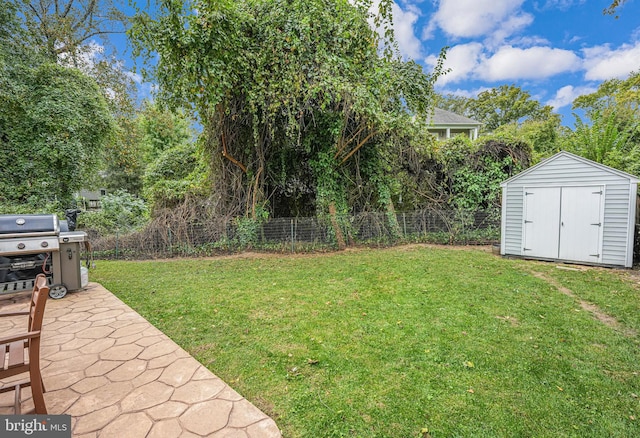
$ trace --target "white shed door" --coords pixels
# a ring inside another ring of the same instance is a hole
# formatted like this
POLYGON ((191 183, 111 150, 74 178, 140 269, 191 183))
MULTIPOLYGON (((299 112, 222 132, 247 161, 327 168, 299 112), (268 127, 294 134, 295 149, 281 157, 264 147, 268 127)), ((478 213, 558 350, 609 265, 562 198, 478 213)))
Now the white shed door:
POLYGON ((542 188, 525 188, 524 215, 523 255, 527 256, 547 258, 558 258, 560 213, 561 188, 557 187, 546 187, 542 188))
POLYGON ((601 262, 601 253, 603 200, 604 187, 590 186, 592 187, 562 187, 561 201, 559 258, 565 260, 591 262, 601 262))
POLYGON ((590 186, 588 187, 559 187, 525 188, 524 205, 523 255, 525 256, 597 263, 601 261, 603 212, 604 204, 604 186, 590 186))

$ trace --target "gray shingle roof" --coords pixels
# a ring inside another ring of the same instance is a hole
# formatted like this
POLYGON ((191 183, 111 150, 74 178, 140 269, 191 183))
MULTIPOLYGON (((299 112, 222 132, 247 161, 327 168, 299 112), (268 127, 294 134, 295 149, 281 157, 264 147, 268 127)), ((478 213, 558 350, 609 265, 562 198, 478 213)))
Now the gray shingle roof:
POLYGON ((478 126, 482 124, 474 120, 439 108, 435 108, 433 115, 429 121, 431 125, 435 126, 440 125, 455 125, 474 126, 478 126))

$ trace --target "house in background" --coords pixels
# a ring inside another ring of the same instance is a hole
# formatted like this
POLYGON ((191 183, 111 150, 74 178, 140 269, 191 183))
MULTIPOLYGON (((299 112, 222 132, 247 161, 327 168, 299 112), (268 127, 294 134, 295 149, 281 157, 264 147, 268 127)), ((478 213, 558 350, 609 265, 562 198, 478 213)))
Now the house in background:
POLYGON ((434 112, 429 122, 429 132, 436 136, 437 140, 445 140, 460 134, 466 135, 472 140, 478 139, 478 133, 481 123, 469 118, 439 108, 435 108, 434 112))
POLYGON ((101 204, 100 202, 101 198, 107 194, 107 189, 101 188, 97 190, 90 190, 82 189, 75 195, 78 200, 78 207, 84 210, 101 209, 101 204))

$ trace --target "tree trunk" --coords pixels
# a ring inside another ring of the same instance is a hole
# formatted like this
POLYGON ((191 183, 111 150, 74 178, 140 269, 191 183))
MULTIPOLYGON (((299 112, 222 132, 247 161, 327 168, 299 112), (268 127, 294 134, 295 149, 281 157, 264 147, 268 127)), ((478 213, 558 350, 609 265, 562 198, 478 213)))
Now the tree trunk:
POLYGON ((335 233, 336 239, 338 246, 338 250, 344 250, 346 247, 345 239, 340 226, 337 219, 337 214, 335 205, 334 201, 329 204, 329 210, 330 220, 335 233))
POLYGON ((386 209, 385 213, 388 221, 388 224, 390 228, 390 232, 393 239, 397 239, 402 236, 402 231, 398 222, 393 202, 390 197, 386 202, 385 209, 386 209))

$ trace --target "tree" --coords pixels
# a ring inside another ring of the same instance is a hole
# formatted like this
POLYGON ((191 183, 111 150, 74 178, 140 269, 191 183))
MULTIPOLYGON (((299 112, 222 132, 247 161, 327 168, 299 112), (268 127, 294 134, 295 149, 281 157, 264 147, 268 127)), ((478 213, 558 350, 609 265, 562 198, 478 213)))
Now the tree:
POLYGON ((640 71, 630 73, 629 77, 625 79, 613 79, 607 80, 601 83, 596 92, 580 96, 573 101, 573 109, 580 109, 585 111, 587 115, 604 112, 616 112, 623 116, 633 115, 640 111, 640 71))
POLYGON ((591 114, 590 124, 586 122, 576 115, 576 125, 574 130, 565 140, 564 148, 588 159, 637 175, 640 171, 640 144, 632 140, 634 135, 640 134, 640 123, 636 120, 633 126, 621 129, 614 112, 596 112, 591 114))
POLYGON ((435 105, 437 107, 454 113, 459 115, 469 117, 473 117, 468 108, 469 102, 473 99, 462 96, 459 96, 451 94, 445 95, 438 95, 435 105))
MULTIPOLYGON (((199 116, 204 131, 218 207, 223 214, 245 214, 253 218, 270 203, 290 212, 298 206, 313 205, 317 212, 345 212, 355 203, 351 194, 358 197, 355 181, 361 180, 363 175, 380 175, 380 162, 376 153, 406 119, 407 114, 426 115, 432 100, 435 75, 425 75, 418 64, 378 56, 379 35, 368 26, 368 7, 355 6, 346 0, 296 0, 217 2, 194 1, 190 3, 163 0, 158 2, 158 16, 154 19, 142 11, 136 16, 130 33, 138 49, 149 57, 159 56, 153 71, 160 85, 159 99, 173 107, 186 107, 199 116)), ((374 178, 378 183, 371 203, 391 208, 385 178, 374 178)), ((392 2, 384 1, 381 11, 389 12, 392 2)), ((378 19, 385 24, 387 16, 378 19)))
POLYGON ((36 205, 43 202, 59 202, 62 207, 70 205, 73 193, 82 187, 84 182, 95 172, 102 149, 112 131, 112 119, 104 99, 94 81, 77 70, 63 67, 53 64, 44 64, 31 68, 22 68, 18 74, 8 76, 15 95, 9 108, 0 112, 0 154, 3 170, 0 174, 0 203, 16 203, 36 205))
POLYGON ((80 56, 87 48, 87 44, 93 37, 102 38, 115 33, 123 33, 126 19, 123 13, 113 6, 111 0, 37 0, 17 0, 21 6, 20 11, 33 46, 39 47, 41 52, 45 54, 51 62, 57 62, 61 56, 67 57, 74 63, 78 61, 80 56))
POLYGON ((124 33, 126 22, 124 14, 114 7, 110 0, 97 2, 92 0, 51 0, 37 1, 19 0, 22 6, 23 26, 31 36, 29 42, 33 48, 40 51, 48 61, 72 68, 76 68, 94 79, 101 89, 115 122, 115 131, 105 146, 100 177, 90 184, 112 190, 123 189, 135 194, 140 194, 142 189, 142 176, 144 165, 142 154, 139 148, 140 137, 137 128, 137 88, 131 76, 125 69, 123 62, 117 58, 115 54, 107 54, 103 45, 97 44, 96 39, 107 45, 109 35, 116 33, 124 33))
POLYGON ((579 118, 576 127, 576 134, 583 133, 588 138, 595 139, 599 136, 603 136, 600 140, 605 142, 599 146, 593 143, 592 148, 599 149, 603 147, 608 150, 619 150, 624 153, 631 153, 624 159, 625 165, 616 160, 619 164, 613 167, 623 168, 633 173, 640 169, 640 162, 632 165, 629 160, 638 160, 638 156, 634 156, 631 152, 640 149, 640 125, 638 121, 640 117, 640 71, 631 73, 627 79, 613 79, 605 81, 599 86, 596 92, 575 98, 572 109, 585 111, 585 121, 579 118), (624 147, 620 147, 620 140, 624 139, 624 147), (592 134, 586 135, 587 131, 592 134))
POLYGON ((500 126, 512 123, 518 123, 528 119, 544 119, 550 117, 552 110, 551 106, 543 106, 537 101, 531 98, 530 93, 514 85, 504 85, 480 93, 476 99, 471 99, 467 105, 469 116, 484 124, 483 129, 491 132, 500 126))
POLYGON ((146 164, 142 144, 142 137, 136 114, 117 114, 114 119, 115 123, 114 132, 105 146, 99 180, 95 180, 92 185, 106 188, 111 192, 118 190, 123 190, 134 195, 141 195, 143 188, 143 176, 146 164))
POLYGON ((12 66, 19 66, 33 62, 37 56, 37 51, 32 50, 27 43, 28 35, 25 29, 21 26, 21 22, 18 17, 19 7, 15 0, 6 0, 0 10, 0 61, 5 69, 12 66))
POLYGON ((183 112, 171 112, 161 108, 155 103, 147 101, 143 105, 142 109, 138 116, 138 128, 142 137, 141 140, 141 146, 144 156, 144 160, 148 163, 156 159, 163 151, 193 142, 194 134, 190 126, 189 120, 183 112))
POLYGON ((561 149, 561 144, 560 139, 565 128, 561 127, 561 115, 551 113, 549 117, 541 119, 528 119, 520 124, 511 124, 503 125, 494 130, 494 135, 503 139, 518 140, 523 141, 531 145, 534 155, 534 160, 543 157, 547 157, 557 152, 561 149))
POLYGON ((500 207, 500 183, 528 167, 531 162, 531 149, 529 143, 516 139, 508 139, 496 137, 483 137, 472 143, 467 137, 458 136, 448 141, 444 147, 440 148, 436 158, 438 165, 438 185, 439 197, 451 207, 464 210, 472 211, 480 209, 496 209, 500 207))
POLYGON ((150 206, 151 211, 157 211, 161 209, 174 207, 181 204, 188 195, 198 195, 206 177, 206 163, 201 159, 197 144, 190 142, 177 144, 163 151, 147 166, 144 176, 144 195, 150 206))
POLYGON ((105 146, 101 174, 103 178, 97 178, 92 184, 111 189, 124 189, 137 194, 141 192, 143 165, 138 143, 139 138, 135 129, 135 121, 137 109, 135 84, 130 76, 126 74, 122 62, 113 55, 105 55, 104 45, 108 43, 108 36, 118 33, 124 33, 127 21, 123 13, 116 8, 111 0, 17 0, 22 20, 22 27, 28 31, 30 46, 37 50, 50 62, 78 69, 95 80, 100 87, 115 121, 115 131, 105 146))
POLYGON ((41 208, 46 202, 59 203, 58 207, 69 207, 73 193, 95 172, 102 147, 111 132, 112 123, 105 102, 94 81, 78 71, 46 62, 38 48, 29 45, 26 30, 19 19, 18 6, 15 2, 7 2, 0 25, 0 99, 3 103, 0 107, 0 165, 2 169, 0 173, 0 204, 30 204, 32 208, 41 208))
POLYGON ((145 165, 144 154, 142 147, 142 135, 139 128, 138 117, 139 108, 137 102, 136 89, 135 84, 131 77, 124 69, 121 61, 112 56, 105 56, 101 53, 95 53, 91 61, 77 66, 85 73, 95 79, 101 90, 115 122, 114 132, 105 146, 99 180, 95 181, 95 186, 104 187, 111 192, 118 190, 124 190, 135 195, 140 195, 142 191, 142 177, 145 165))

